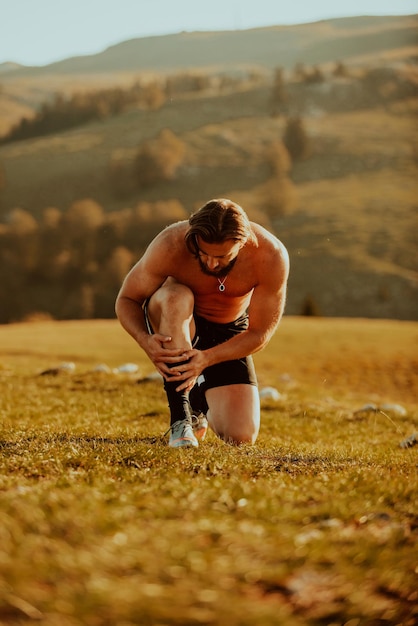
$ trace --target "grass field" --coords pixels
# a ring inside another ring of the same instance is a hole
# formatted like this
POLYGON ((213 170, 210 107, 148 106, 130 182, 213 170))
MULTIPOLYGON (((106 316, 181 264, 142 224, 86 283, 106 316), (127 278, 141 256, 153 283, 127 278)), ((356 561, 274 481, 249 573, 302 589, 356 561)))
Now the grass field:
POLYGON ((262 428, 256 446, 229 447, 210 434, 197 450, 170 450, 163 435, 169 419, 160 381, 147 378, 153 367, 115 321, 41 322, 0 326, 0 624, 25 625, 32 622, 53 626, 206 625, 250 626, 297 625, 415 625, 418 619, 417 482, 417 447, 400 447, 401 442, 418 431, 418 323, 406 322, 285 317, 269 347, 256 356, 260 387, 273 386, 282 394, 278 401, 262 401, 262 428), (134 374, 93 371, 100 362, 112 369, 126 362, 138 363, 139 371, 134 374), (75 371, 53 370, 63 362, 74 362, 75 371), (372 403, 376 410, 360 410, 372 403))

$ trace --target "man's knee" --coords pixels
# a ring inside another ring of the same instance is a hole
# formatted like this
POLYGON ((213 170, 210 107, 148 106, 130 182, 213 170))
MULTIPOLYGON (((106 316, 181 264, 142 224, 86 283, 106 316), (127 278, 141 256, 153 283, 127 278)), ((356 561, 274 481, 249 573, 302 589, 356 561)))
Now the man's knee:
POLYGON ((209 407, 208 418, 210 426, 218 436, 225 441, 235 445, 246 444, 253 444, 257 438, 260 426, 260 407, 257 387, 249 384, 234 384, 227 386, 223 386, 206 390, 206 395, 209 407))
POLYGON ((235 431, 228 432, 228 430, 221 435, 220 434, 220 438, 228 444, 237 446, 245 444, 253 445, 257 438, 258 434, 258 430, 253 429, 252 431, 248 430, 247 431, 233 432, 235 431))
POLYGON ((149 309, 152 313, 169 311, 171 314, 178 312, 190 314, 193 310, 194 304, 194 295, 190 288, 174 281, 170 282, 166 281, 153 295, 150 299, 149 304, 149 309))
POLYGON ((210 426, 217 436, 224 441, 232 445, 250 444, 251 445, 255 443, 259 432, 259 419, 248 419, 241 423, 233 422, 227 419, 213 419, 209 412, 208 418, 210 426))

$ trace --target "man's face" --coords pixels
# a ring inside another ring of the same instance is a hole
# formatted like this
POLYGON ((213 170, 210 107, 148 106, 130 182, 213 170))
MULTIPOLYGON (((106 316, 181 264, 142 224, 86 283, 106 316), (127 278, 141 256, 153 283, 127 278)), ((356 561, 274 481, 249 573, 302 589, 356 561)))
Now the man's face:
POLYGON ((242 242, 236 242, 233 240, 227 240, 221 243, 207 243, 199 237, 196 238, 198 249, 198 259, 202 272, 208 275, 221 278, 227 275, 234 265, 236 261, 239 252, 242 247, 242 242))

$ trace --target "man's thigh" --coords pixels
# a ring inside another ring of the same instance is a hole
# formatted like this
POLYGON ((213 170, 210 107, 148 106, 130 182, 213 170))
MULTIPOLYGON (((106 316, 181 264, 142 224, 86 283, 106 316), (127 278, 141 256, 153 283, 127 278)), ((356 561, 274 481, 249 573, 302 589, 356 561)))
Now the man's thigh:
POLYGON ((207 416, 210 426, 217 435, 226 441, 233 443, 254 443, 258 435, 260 424, 260 406, 258 390, 256 386, 251 384, 232 384, 206 389, 206 398, 209 408, 207 416))

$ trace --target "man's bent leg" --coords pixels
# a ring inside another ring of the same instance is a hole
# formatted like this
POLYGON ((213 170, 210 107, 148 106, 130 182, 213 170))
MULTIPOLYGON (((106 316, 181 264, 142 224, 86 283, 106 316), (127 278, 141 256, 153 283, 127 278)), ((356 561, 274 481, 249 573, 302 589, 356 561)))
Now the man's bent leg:
MULTIPOLYGON (((194 297, 190 289, 169 278, 157 292, 150 298, 147 308, 147 315, 154 331, 171 337, 171 341, 166 343, 168 348, 180 348, 187 350, 191 348, 191 338, 195 331, 193 316, 194 297)), ((188 393, 175 391, 179 382, 163 380, 170 410, 170 427, 176 426, 171 429, 170 446, 175 447, 191 446, 198 446, 191 427, 191 417, 188 393)))
POLYGON ((194 299, 192 291, 188 287, 176 282, 173 278, 168 278, 165 282, 151 297, 148 302, 147 311, 154 332, 169 336, 173 339, 166 347, 171 348, 183 348, 187 350, 191 348, 192 338, 195 332, 195 326, 193 317, 194 299))
POLYGON ((260 405, 258 389, 255 385, 247 384, 234 384, 207 389, 205 394, 209 406, 208 417, 209 425, 219 437, 229 443, 237 445, 244 443, 254 443, 258 435, 260 424, 260 405))

